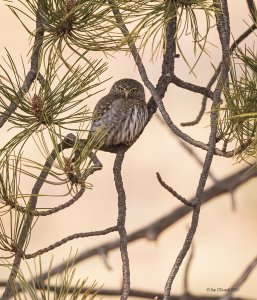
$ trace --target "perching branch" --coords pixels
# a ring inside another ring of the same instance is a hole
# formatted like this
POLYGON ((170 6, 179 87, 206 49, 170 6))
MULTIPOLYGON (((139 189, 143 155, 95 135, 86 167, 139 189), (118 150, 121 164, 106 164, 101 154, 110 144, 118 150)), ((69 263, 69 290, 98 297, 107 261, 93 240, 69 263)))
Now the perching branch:
POLYGON ((114 178, 116 188, 118 195, 118 214, 117 227, 120 237, 120 250, 122 262, 123 280, 122 291, 121 296, 121 300, 125 300, 128 298, 130 290, 130 277, 129 260, 127 248, 128 243, 128 239, 126 230, 125 226, 126 218, 126 196, 125 191, 123 186, 123 182, 122 178, 121 171, 122 164, 126 150, 122 150, 117 153, 113 168, 114 178))

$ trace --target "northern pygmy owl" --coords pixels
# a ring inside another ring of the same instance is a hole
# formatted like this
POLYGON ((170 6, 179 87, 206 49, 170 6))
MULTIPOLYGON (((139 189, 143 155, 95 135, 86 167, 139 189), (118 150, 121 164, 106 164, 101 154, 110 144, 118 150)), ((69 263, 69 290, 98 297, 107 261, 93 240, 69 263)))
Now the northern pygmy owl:
POLYGON ((103 144, 102 148, 106 148, 125 145, 127 146, 131 145, 144 128, 148 118, 148 113, 145 98, 144 88, 142 84, 135 80, 131 79, 122 79, 115 82, 107 95, 100 99, 95 108, 93 114, 93 119, 89 137, 98 129, 101 128, 106 131, 106 135, 103 144))

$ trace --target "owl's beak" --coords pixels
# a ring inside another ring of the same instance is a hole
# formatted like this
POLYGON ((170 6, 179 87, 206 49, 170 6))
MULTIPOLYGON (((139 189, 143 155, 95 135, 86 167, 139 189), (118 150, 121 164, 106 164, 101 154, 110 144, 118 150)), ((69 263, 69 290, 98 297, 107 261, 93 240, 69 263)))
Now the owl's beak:
POLYGON ((126 90, 124 91, 125 95, 126 100, 128 97, 129 91, 126 90))

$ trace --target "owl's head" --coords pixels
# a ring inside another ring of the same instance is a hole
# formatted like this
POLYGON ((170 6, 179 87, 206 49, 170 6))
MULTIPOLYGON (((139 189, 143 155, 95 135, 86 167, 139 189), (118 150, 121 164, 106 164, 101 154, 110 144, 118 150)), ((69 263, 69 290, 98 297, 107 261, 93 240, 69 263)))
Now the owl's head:
POLYGON ((121 96, 127 99, 130 98, 135 98, 139 100, 145 101, 145 96, 144 89, 143 85, 139 82, 133 79, 123 79, 116 81, 113 85, 110 91, 111 94, 114 94, 118 96, 121 96))

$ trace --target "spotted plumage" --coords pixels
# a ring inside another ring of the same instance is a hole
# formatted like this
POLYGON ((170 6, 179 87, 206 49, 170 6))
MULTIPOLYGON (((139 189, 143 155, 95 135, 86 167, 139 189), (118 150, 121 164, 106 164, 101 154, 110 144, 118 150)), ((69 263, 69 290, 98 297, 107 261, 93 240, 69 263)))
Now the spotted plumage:
POLYGON ((93 114, 93 120, 90 132, 90 137, 97 129, 101 128, 106 131, 106 136, 104 142, 105 147, 121 145, 131 145, 143 129, 147 121, 148 115, 147 106, 146 106, 144 90, 142 84, 135 80, 131 79, 122 79, 114 83, 110 91, 107 95, 100 99, 95 108, 93 114))

